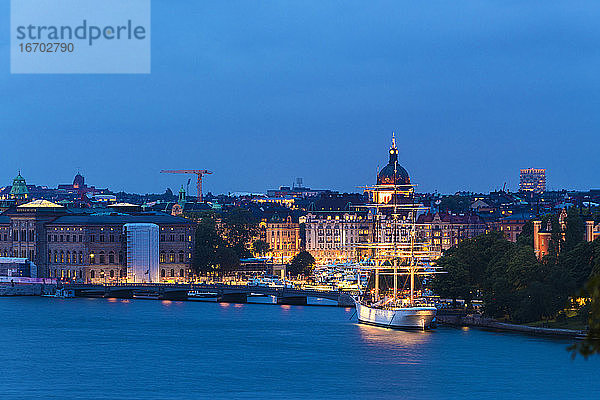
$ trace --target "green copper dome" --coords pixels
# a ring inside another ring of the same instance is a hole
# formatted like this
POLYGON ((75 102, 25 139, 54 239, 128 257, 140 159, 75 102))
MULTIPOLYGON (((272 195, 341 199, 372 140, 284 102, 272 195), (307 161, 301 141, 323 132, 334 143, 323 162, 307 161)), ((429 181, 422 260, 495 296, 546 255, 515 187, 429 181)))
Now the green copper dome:
POLYGON ((10 193, 11 195, 16 196, 21 196, 26 195, 29 193, 27 188, 25 179, 21 176, 20 171, 16 178, 14 178, 12 187, 10 193))

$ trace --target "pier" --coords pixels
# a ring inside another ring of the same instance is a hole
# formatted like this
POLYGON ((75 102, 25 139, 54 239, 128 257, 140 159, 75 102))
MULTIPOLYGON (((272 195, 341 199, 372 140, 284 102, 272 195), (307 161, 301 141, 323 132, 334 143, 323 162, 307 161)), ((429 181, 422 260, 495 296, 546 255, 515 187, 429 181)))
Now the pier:
POLYGON ((64 288, 73 289, 76 297, 97 297, 129 299, 134 298, 154 298, 162 300, 172 300, 187 301, 190 297, 199 298, 214 299, 218 302, 233 303, 247 303, 250 296, 257 295, 274 296, 278 305, 307 305, 307 298, 319 298, 335 301, 339 307, 354 307, 354 302, 350 294, 340 291, 325 291, 243 285, 209 284, 145 284, 127 283, 102 285, 98 284, 76 284, 63 284, 64 288), (194 296, 190 296, 190 292, 194 293, 194 296))

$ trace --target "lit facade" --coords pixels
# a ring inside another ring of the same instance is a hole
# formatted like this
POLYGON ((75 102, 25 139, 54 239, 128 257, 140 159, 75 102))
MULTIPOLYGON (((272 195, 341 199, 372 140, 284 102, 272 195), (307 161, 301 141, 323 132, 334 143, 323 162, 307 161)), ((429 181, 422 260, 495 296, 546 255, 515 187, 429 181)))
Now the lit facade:
POLYGON ((310 211, 304 218, 306 230, 306 248, 319 264, 342 262, 350 260, 355 260, 358 255, 355 245, 359 243, 366 243, 372 240, 373 219, 365 212, 357 212, 349 210, 347 211, 310 211))
POLYGON ((158 245, 159 257, 159 281, 164 282, 178 282, 187 280, 190 274, 195 224, 189 220, 160 213, 133 213, 129 214, 112 212, 97 214, 77 214, 53 203, 43 200, 37 200, 11 209, 0 215, 0 255, 27 258, 37 264, 39 277, 50 277, 82 282, 103 283, 123 281, 127 279, 127 241, 122 229, 126 224, 137 223, 149 223, 158 225, 160 229, 158 245))
POLYGON ((263 219, 259 225, 260 239, 264 240, 270 247, 270 253, 276 262, 287 263, 297 254, 301 251, 300 234, 300 225, 297 219, 296 220, 290 215, 283 217, 274 214, 271 218, 263 219))
POLYGON ((421 239, 425 239, 431 245, 432 250, 439 252, 444 251, 458 244, 465 239, 470 239, 480 235, 486 233, 486 226, 485 222, 475 214, 462 215, 446 214, 439 213, 431 214, 429 213, 419 216, 416 228, 417 234, 421 239))
POLYGON ((527 192, 542 193, 546 191, 546 169, 526 168, 528 169, 520 169, 520 181, 519 190, 522 192, 527 192))

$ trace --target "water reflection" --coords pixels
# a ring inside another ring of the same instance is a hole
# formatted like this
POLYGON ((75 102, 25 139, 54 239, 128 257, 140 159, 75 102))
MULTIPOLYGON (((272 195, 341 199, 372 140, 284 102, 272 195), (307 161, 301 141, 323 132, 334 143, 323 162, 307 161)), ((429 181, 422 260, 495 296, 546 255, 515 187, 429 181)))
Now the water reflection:
POLYGON ((417 347, 430 342, 435 333, 430 331, 405 331, 360 324, 357 324, 361 338, 365 343, 381 346, 389 346, 393 348, 410 348, 417 347))

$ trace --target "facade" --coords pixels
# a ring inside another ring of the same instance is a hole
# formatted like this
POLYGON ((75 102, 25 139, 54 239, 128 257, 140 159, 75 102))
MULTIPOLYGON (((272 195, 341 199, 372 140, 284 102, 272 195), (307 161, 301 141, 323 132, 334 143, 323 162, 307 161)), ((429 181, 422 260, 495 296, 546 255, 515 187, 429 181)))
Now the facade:
POLYGON ((519 189, 521 192, 525 192, 542 193, 546 191, 546 169, 526 168, 528 169, 520 169, 520 182, 519 189))
POLYGON ((591 242, 595 240, 600 237, 600 223, 598 224, 597 224, 593 221, 586 221, 585 224, 585 240, 589 242, 591 242))
MULTIPOLYGON (((534 247, 534 251, 537 258, 541 259, 549 253, 550 247, 552 241, 553 231, 552 222, 550 218, 544 228, 542 225, 542 220, 533 220, 534 247)), ((561 248, 561 244, 565 237, 566 227, 566 222, 567 214, 566 209, 563 209, 559 217, 559 228, 560 230, 557 234, 559 239, 558 248, 559 252, 561 248)))
POLYGON ((470 239, 480 235, 486 233, 486 224, 477 214, 458 215, 443 213, 428 214, 419 215, 417 220, 416 233, 421 239, 425 239, 432 245, 431 249, 439 253, 448 249, 458 244, 465 239, 470 239))
POLYGON ((293 257, 301 251, 300 234, 300 225, 298 219, 294 219, 292 215, 282 216, 276 214, 268 218, 264 218, 259 225, 259 229, 260 239, 265 241, 269 245, 271 254, 275 262, 279 262, 282 264, 289 262, 293 257))
POLYGON ((315 259, 318 264, 341 262, 355 259, 358 255, 355 244, 368 242, 372 240, 373 219, 366 212, 354 211, 349 208, 345 210, 331 210, 309 211, 304 218, 306 233, 306 249, 315 259))
MULTIPOLYGON (((131 282, 138 282, 145 283, 160 282, 159 275, 159 232, 160 228, 157 224, 143 223, 129 223, 124 225, 123 232, 125 234, 127 246, 127 280, 131 282)), ((165 274, 163 272, 163 279, 165 274)))
POLYGON ((194 235, 194 223, 183 218, 171 216, 163 213, 122 213, 112 212, 92 214, 88 213, 76 213, 56 204, 43 200, 37 200, 9 209, 0 215, 0 253, 4 256, 27 258, 35 263, 38 270, 38 277, 47 277, 84 282, 100 283, 117 282, 127 279, 127 241, 123 231, 125 224, 140 223, 149 223, 158 225, 160 229, 159 242, 159 255, 160 281, 165 282, 174 282, 187 280, 190 272, 194 235))
POLYGON ((518 237, 523 230, 523 226, 534 218, 533 214, 527 213, 518 213, 502 218, 497 225, 498 229, 503 232, 508 241, 516 242, 518 237))

